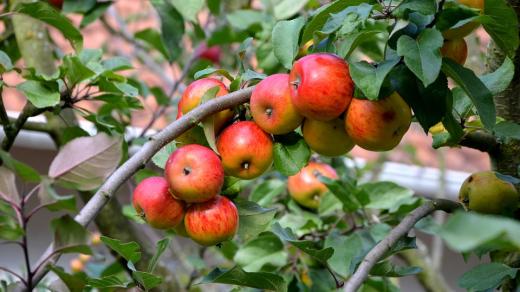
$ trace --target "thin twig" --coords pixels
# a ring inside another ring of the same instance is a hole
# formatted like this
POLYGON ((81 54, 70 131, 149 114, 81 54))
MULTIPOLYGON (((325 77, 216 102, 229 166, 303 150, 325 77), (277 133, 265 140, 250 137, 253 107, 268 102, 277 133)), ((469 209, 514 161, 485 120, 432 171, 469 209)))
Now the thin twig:
POLYGON ((20 275, 13 271, 9 269, 4 267, 0 267, 0 270, 4 271, 10 274, 11 274, 20 280, 21 280, 21 281, 26 287, 28 286, 26 280, 20 275))
POLYGON ((20 207, 21 207, 22 225, 23 232, 22 243, 22 247, 24 258, 26 270, 27 278, 27 286, 26 284, 28 290, 32 292, 33 284, 33 275, 31 271, 31 266, 29 256, 28 244, 27 233, 27 222, 26 218, 24 214, 26 201, 22 199, 20 207))
POLYGON ((344 292, 355 292, 362 284, 365 281, 374 265, 397 243, 399 239, 406 235, 415 225, 418 221, 436 210, 441 210, 446 212, 450 212, 460 207, 458 203, 448 200, 437 199, 429 201, 417 208, 405 217, 389 234, 386 238, 381 241, 367 254, 354 273, 345 284, 344 292))

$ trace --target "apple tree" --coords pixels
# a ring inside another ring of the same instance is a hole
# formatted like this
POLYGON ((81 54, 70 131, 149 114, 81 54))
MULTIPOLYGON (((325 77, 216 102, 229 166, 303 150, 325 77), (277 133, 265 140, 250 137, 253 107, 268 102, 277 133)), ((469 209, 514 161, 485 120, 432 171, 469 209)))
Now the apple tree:
POLYGON ((126 289, 177 291, 212 289, 295 291, 399 291, 398 277, 416 276, 427 291, 448 290, 438 267, 431 266, 413 231, 431 234, 465 257, 475 255, 491 259, 464 272, 457 285, 470 291, 517 291, 520 250, 519 196, 520 170, 520 107, 518 59, 520 2, 513 0, 289 0, 273 1, 167 0, 133 1, 59 0, 39 1, 9 0, 2 3, 0 54, 0 121, 3 131, 0 153, 0 241, 20 247, 21 271, 13 270, 0 260, 1 290, 108 291, 126 289), (433 148, 468 147, 488 153, 494 169, 470 175, 461 187, 459 201, 429 199, 393 182, 366 179, 371 167, 360 167, 349 153, 354 146, 380 153, 395 149, 412 123, 433 135, 433 148), (30 162, 10 153, 16 140, 25 130, 47 133, 58 149, 46 173, 36 171, 30 162), (30 257, 28 226, 44 208, 55 216, 48 224, 54 235, 47 250, 34 262, 30 257), (464 65, 472 56, 464 37, 483 30, 492 38, 485 58, 486 72, 464 65), (13 93, 22 95, 25 103, 18 116, 9 115, 5 105, 13 93), (99 30, 108 35, 107 42, 93 48, 88 38, 99 30), (446 223, 438 224, 430 216, 436 212, 448 212, 446 223), (74 254, 71 262, 59 261, 63 254, 74 254), (123 18, 120 9, 134 11, 123 18))

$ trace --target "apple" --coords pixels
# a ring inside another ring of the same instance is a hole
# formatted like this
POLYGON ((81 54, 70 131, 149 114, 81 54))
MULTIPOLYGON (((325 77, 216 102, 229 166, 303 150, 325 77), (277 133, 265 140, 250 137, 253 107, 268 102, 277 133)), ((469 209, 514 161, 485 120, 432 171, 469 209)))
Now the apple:
POLYGON ((219 46, 213 46, 209 47, 208 48, 206 44, 202 44, 197 55, 199 58, 208 60, 215 64, 220 64, 221 50, 219 46))
POLYGON ((516 210, 520 201, 520 196, 517 190, 511 183, 504 181, 497 177, 495 172, 491 171, 483 171, 474 173, 467 178, 462 185, 459 192, 459 201, 464 205, 466 209, 487 214, 499 214, 510 213, 516 210))
POLYGON ((238 211, 235 205, 226 197, 219 195, 209 201, 198 204, 194 204, 188 208, 184 221, 186 231, 190 238, 201 245, 206 246, 211 246, 233 238, 238 229, 239 219, 238 211))
POLYGON ((214 197, 219 194, 224 182, 224 170, 217 154, 207 147, 195 144, 191 144, 176 149, 169 157, 165 165, 165 177, 172 192, 176 197, 188 203, 204 202, 214 197))
POLYGON ((173 197, 169 190, 167 181, 162 177, 150 177, 143 180, 138 184, 133 193, 133 205, 137 213, 151 226, 158 229, 169 229, 173 228, 180 223, 183 217, 185 205, 183 202, 173 197))
POLYGON ((64 0, 48 0, 49 4, 59 9, 62 9, 64 0))
POLYGON ((79 259, 77 258, 70 260, 70 267, 72 272, 74 273, 78 273, 83 271, 85 267, 84 263, 79 259))
POLYGON ((466 42, 462 37, 457 39, 449 40, 445 40, 443 45, 441 48, 441 53, 443 57, 449 58, 461 65, 464 65, 468 54, 468 48, 466 42))
POLYGON ((255 88, 250 99, 250 107, 252 116, 255 122, 265 131, 276 135, 289 133, 298 127, 301 123, 303 118, 296 110, 292 103, 291 98, 289 84, 289 74, 274 74, 261 81, 255 88))
POLYGON ((305 207, 312 209, 318 209, 321 197, 326 193, 328 189, 316 176, 321 175, 333 179, 338 179, 336 171, 331 166, 324 163, 315 162, 311 162, 296 174, 288 178, 288 190, 289 194, 296 202, 305 207))
POLYGON ((398 93, 394 92, 389 96, 380 100, 374 101, 362 99, 353 99, 346 114, 345 125, 348 134, 356 144, 364 149, 374 151, 387 151, 396 147, 409 128, 412 116, 410 108, 398 93))
MULTIPOLYGON (((460 39, 468 35, 478 27, 481 25, 477 22, 471 21, 459 27, 446 30, 442 32, 444 38, 448 40, 460 39)), ((484 9, 484 0, 458 0, 459 3, 469 7, 481 10, 481 14, 484 9)))
POLYGON ((340 116, 347 108, 352 98, 354 87, 353 81, 350 76, 348 64, 342 59, 335 55, 327 53, 315 53, 303 57, 295 62, 290 73, 291 96, 293 104, 299 113, 307 118, 324 121, 332 120, 340 116))
MULTIPOLYGON (((191 83, 185 90, 179 102, 177 118, 178 118, 195 108, 202 102, 202 98, 207 91, 215 87, 219 87, 219 91, 217 92, 216 97, 222 96, 228 94, 226 87, 222 82, 214 78, 202 78, 191 83)), ((232 110, 227 109, 214 114, 214 123, 215 135, 219 132, 228 121, 232 119, 234 114, 232 110)))
POLYGON ((302 129, 304 139, 311 149, 319 154, 327 156, 339 156, 345 154, 351 150, 355 145, 354 143, 345 130, 344 121, 338 118, 331 121, 321 121, 309 119, 305 119, 302 129))
POLYGON ((220 154, 225 172, 229 175, 243 179, 251 179, 259 176, 267 170, 271 165, 273 161, 273 141, 271 136, 260 128, 257 124, 251 121, 240 121, 225 128, 217 139, 217 149, 220 154))

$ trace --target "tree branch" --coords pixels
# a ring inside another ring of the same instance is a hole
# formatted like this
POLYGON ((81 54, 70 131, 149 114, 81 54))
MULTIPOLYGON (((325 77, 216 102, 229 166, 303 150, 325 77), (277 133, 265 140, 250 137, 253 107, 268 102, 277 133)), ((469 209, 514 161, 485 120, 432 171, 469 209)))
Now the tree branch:
POLYGON ((1 148, 5 151, 8 151, 12 146, 14 142, 16 137, 20 131, 24 126, 30 116, 31 117, 36 116, 46 111, 49 108, 38 108, 34 107, 31 103, 27 101, 22 111, 16 120, 12 123, 7 132, 5 132, 5 136, 2 142, 1 148))
POLYGON ((397 243, 399 239, 406 235, 415 225, 422 218, 437 210, 441 210, 446 212, 450 212, 460 207, 458 203, 449 200, 438 199, 434 200, 428 201, 421 206, 417 208, 409 214, 391 231, 389 235, 375 246, 365 257, 355 272, 345 284, 344 292, 356 292, 358 289, 366 279, 374 266, 381 258, 388 251, 397 243))
POLYGON ((491 135, 491 134, 480 131, 477 131, 466 134, 460 142, 459 145, 466 147, 475 149, 483 152, 492 153, 496 151, 500 145, 495 136, 491 135))
MULTIPOLYGON (((115 171, 98 190, 89 202, 83 207, 75 218, 77 222, 84 226, 88 225, 96 216, 105 205, 109 201, 120 186, 148 162, 154 154, 171 141, 194 126, 205 118, 218 112, 246 102, 248 101, 255 86, 244 89, 242 89, 209 101, 203 104, 184 115, 150 138, 150 140, 135 154, 117 169, 115 171)), ((43 277, 47 273, 47 269, 41 269, 34 277, 34 283, 37 284, 43 277)), ((53 252, 53 243, 42 256, 43 259, 49 254, 53 252)))

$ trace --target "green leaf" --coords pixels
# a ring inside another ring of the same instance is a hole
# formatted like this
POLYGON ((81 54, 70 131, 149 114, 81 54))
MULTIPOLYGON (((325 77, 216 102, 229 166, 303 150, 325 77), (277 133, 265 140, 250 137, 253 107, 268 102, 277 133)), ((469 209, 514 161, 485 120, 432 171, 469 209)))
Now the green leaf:
POLYGON ((394 59, 392 60, 386 60, 381 63, 376 67, 365 61, 350 63, 349 67, 351 76, 353 80, 356 85, 363 93, 369 100, 377 100, 379 97, 380 90, 383 83, 385 79, 388 74, 392 69, 399 61, 399 59, 394 59))
POLYGON ((76 56, 65 56, 63 59, 63 66, 65 71, 65 75, 67 78, 70 87, 74 87, 78 83, 96 75, 96 73, 90 69, 85 65, 81 62, 80 58, 76 56))
POLYGON ((508 87, 512 80, 514 75, 514 65, 510 58, 506 57, 504 61, 500 67, 493 72, 478 77, 482 82, 489 90, 493 95, 499 94, 504 91, 508 87))
POLYGON ((366 208, 387 210, 392 213, 398 210, 403 205, 410 205, 416 202, 417 198, 413 197, 414 192, 411 190, 400 186, 392 182, 377 182, 373 183, 367 183, 359 186, 359 191, 368 197, 368 203, 364 205, 366 208))
POLYGON ((197 15, 200 10, 204 7, 205 1, 203 0, 192 0, 188 1, 178 0, 170 0, 173 6, 181 13, 184 18, 185 19, 190 21, 196 23, 198 22, 197 15))
MULTIPOLYGON (((373 8, 373 5, 363 3, 358 6, 350 6, 343 10, 338 13, 332 14, 323 27, 319 32, 320 34, 329 35, 339 30, 338 35, 341 36, 352 33, 365 24, 373 8)), ((367 27, 362 27, 365 29, 367 27)))
POLYGON ((88 286, 95 288, 129 288, 129 287, 133 286, 133 281, 130 281, 122 280, 119 276, 115 275, 109 275, 111 276, 106 276, 98 279, 90 278, 87 282, 88 286))
POLYGON ((84 13, 88 11, 94 7, 96 3, 96 0, 86 0, 82 1, 70 0, 64 0, 63 3, 62 12, 65 13, 84 13))
POLYGON ((303 33, 301 43, 305 43, 313 38, 314 32, 321 30, 324 25, 333 13, 337 13, 350 6, 359 5, 366 2, 365 0, 339 0, 323 6, 318 9, 310 20, 305 27, 303 33))
POLYGON ((435 0, 403 0, 396 8, 392 13, 393 14, 400 17, 404 17, 405 13, 412 12, 417 12, 424 15, 430 15, 435 14, 437 8, 437 4, 435 0))
POLYGON ((248 240, 252 238, 265 230, 269 225, 273 219, 277 209, 272 208, 268 209, 260 206, 253 202, 238 199, 235 203, 238 210, 239 216, 239 226, 238 235, 244 240, 248 240))
POLYGON ((176 143, 177 142, 173 141, 162 147, 152 158, 152 162, 158 167, 162 169, 164 169, 166 162, 168 159, 171 153, 173 153, 177 147, 176 148, 176 143))
POLYGON ((28 182, 40 182, 41 178, 38 172, 30 166, 15 159, 7 152, 0 150, 0 158, 2 161, 4 166, 11 170, 19 177, 28 182))
POLYGON ((4 166, 0 166, 0 198, 6 198, 13 202, 17 204, 20 203, 20 196, 17 188, 16 181, 16 177, 14 172, 4 166))
POLYGON ((163 41, 163 39, 161 35, 158 31, 151 28, 147 28, 138 32, 134 35, 136 39, 138 39, 142 40, 148 44, 151 47, 155 49, 162 54, 165 59, 169 60, 169 53, 163 41))
POLYGON ((141 258, 140 246, 134 241, 128 243, 124 243, 119 240, 110 238, 105 236, 101 236, 101 241, 128 261, 135 263, 141 258))
MULTIPOLYGON (((24 234, 24 230, 22 228, 18 223, 16 219, 15 219, 11 216, 1 214, 1 211, 0 213, 0 239, 5 240, 16 240, 20 238, 24 234)), ((4 200, 0 201, 0 205, 1 207, 3 203, 4 205, 4 200)), ((5 205, 9 208, 11 208, 6 202, 5 205)))
POLYGON ((106 71, 119 71, 126 70, 134 68, 133 67, 131 63, 128 59, 124 57, 117 56, 109 59, 103 60, 102 65, 106 71))
POLYGON ((308 240, 298 240, 290 228, 284 228, 277 222, 275 222, 272 227, 273 233, 277 235, 281 239, 289 243, 312 257, 316 260, 322 263, 326 263, 329 258, 333 255, 334 249, 330 247, 321 249, 317 247, 315 242, 308 240))
POLYGON ((51 221, 51 225, 54 232, 54 249, 60 249, 61 253, 75 253, 92 254, 92 252, 87 244, 88 242, 88 234, 87 230, 72 218, 68 215, 65 215, 59 218, 58 218, 51 221))
POLYGON ((513 56, 519 45, 519 34, 518 21, 516 13, 504 0, 485 0, 484 14, 490 18, 490 21, 483 21, 484 28, 500 48, 509 56, 513 56))
POLYGON ((72 195, 64 196, 60 196, 52 186, 52 182, 49 179, 43 178, 38 191, 38 196, 40 200, 40 204, 45 204, 47 209, 51 211, 55 211, 66 210, 76 211, 76 196, 72 195))
POLYGON ((152 289, 152 288, 156 287, 162 283, 162 277, 154 275, 150 273, 139 271, 133 271, 132 274, 133 278, 139 282, 144 288, 146 290, 152 289))
POLYGON ((311 156, 311 152, 309 147, 304 140, 302 136, 294 132, 289 134, 275 137, 274 152, 274 167, 281 173, 287 176, 293 175, 299 172, 308 162, 311 156))
POLYGON ((520 125, 509 121, 504 121, 497 124, 494 129, 494 133, 498 138, 505 139, 509 138, 518 139, 520 140, 520 125))
POLYGON ((163 0, 152 0, 151 2, 158 14, 160 18, 161 22, 161 34, 163 42, 168 50, 168 59, 170 62, 175 60, 181 55, 182 51, 181 45, 182 43, 182 37, 184 33, 185 29, 184 24, 184 20, 181 14, 173 7, 169 1, 163 0))
POLYGON ((70 291, 74 292, 77 291, 83 291, 83 290, 87 283, 87 278, 86 274, 82 273, 77 273, 73 275, 66 273, 63 268, 58 266, 53 265, 49 267, 52 272, 53 272, 60 278, 70 291))
POLYGON ((211 13, 215 15, 219 15, 220 13, 221 1, 219 0, 207 0, 207 5, 211 13))
POLYGON ((252 70, 248 69, 246 69, 246 70, 241 76, 242 81, 246 82, 252 80, 262 80, 266 78, 267 76, 267 75, 262 73, 256 72, 252 70))
POLYGON ((264 265, 280 267, 286 264, 288 256, 284 250, 284 246, 281 240, 277 236, 270 232, 266 232, 261 234, 256 238, 248 242, 237 251, 233 259, 240 266, 247 272, 257 272, 261 270, 264 265))
POLYGON ((338 38, 339 43, 337 51, 338 55, 344 58, 350 57, 352 53, 358 46, 366 41, 370 41, 376 38, 379 34, 383 33, 387 33, 386 29, 385 29, 380 26, 374 26, 365 28, 357 32, 350 33, 342 36, 338 38))
POLYGON ((303 27, 305 23, 304 17, 298 17, 298 18, 286 21, 279 21, 274 27, 272 33, 272 38, 273 48, 274 54, 279 61, 285 68, 289 69, 292 67, 292 63, 296 56, 297 56, 299 47, 298 42, 300 32, 303 27))
POLYGON ((52 26, 61 32, 65 38, 67 38, 71 43, 75 50, 80 51, 83 45, 83 38, 79 30, 75 28, 69 19, 58 11, 43 1, 38 1, 36 2, 20 3, 12 10, 17 13, 24 14, 44 22, 52 26))
POLYGON ((478 112, 482 122, 487 129, 493 129, 496 122, 496 112, 492 94, 489 90, 475 74, 472 70, 467 69, 448 58, 443 59, 442 69, 445 74, 453 79, 466 93, 470 97, 478 112))
POLYGON ((199 71, 194 74, 194 79, 198 79, 206 77, 210 75, 215 74, 223 76, 227 78, 228 80, 233 81, 234 79, 227 70, 223 69, 219 69, 210 67, 199 71))
MULTIPOLYGON (((201 122, 205 137, 208 143, 211 148, 215 153, 219 154, 216 144, 215 126, 214 119, 215 115, 210 115, 212 116, 207 117, 203 120, 201 122)), ((220 86, 214 86, 206 91, 201 98, 199 105, 204 103, 210 100, 215 98, 220 89, 220 86)))
POLYGON ((50 107, 54 106, 58 104, 60 100, 60 94, 58 88, 58 84, 55 82, 43 82, 31 80, 28 80, 18 85, 17 84, 17 89, 23 92, 29 101, 36 107, 41 108, 50 107))
POLYGON ((491 263, 481 264, 464 273, 458 280, 458 284, 460 287, 468 289, 470 291, 485 291, 494 290, 502 283, 504 279, 508 278, 513 279, 516 277, 518 270, 517 268, 513 268, 503 264, 494 262, 495 263, 491 263))
POLYGON ((285 191, 286 187, 286 183, 278 179, 268 179, 254 186, 249 196, 250 200, 257 203, 261 206, 265 207, 271 205, 275 197, 279 196, 281 194, 285 191))
POLYGON ((278 19, 285 19, 289 18, 297 13, 306 5, 309 0, 282 0, 277 2, 274 6, 274 16, 278 19))
POLYGON ((240 30, 246 30, 251 26, 255 24, 259 24, 267 21, 268 19, 267 15, 259 11, 251 10, 236 10, 226 14, 226 18, 230 25, 240 30))
POLYGON ((81 19, 80 27, 81 29, 87 26, 101 17, 112 4, 112 2, 97 2, 94 8, 85 13, 82 20, 81 19))
POLYGON ((260 289, 264 289, 282 292, 288 291, 287 289, 284 278, 274 273, 260 272, 253 272, 249 273, 237 266, 236 266, 228 270, 225 270, 217 268, 204 277, 199 284, 217 283, 235 285, 250 287, 260 289))
POLYGON ((149 265, 147 269, 148 273, 153 273, 160 257, 164 252, 169 245, 171 240, 170 238, 163 238, 156 243, 156 251, 154 255, 150 261, 149 265))
POLYGON ((356 210, 360 208, 360 205, 355 196, 355 191, 356 191, 355 187, 352 182, 347 181, 335 180, 329 178, 324 176, 319 176, 319 180, 326 185, 329 190, 342 204, 345 211, 351 212, 356 210))
POLYGON ((221 194, 230 198, 235 198, 241 192, 242 188, 242 180, 238 178, 230 176, 225 176, 224 179, 224 184, 221 191, 221 194))
POLYGON ((512 250, 516 250, 520 248, 520 223, 514 220, 507 218, 498 216, 484 215, 468 212, 459 211, 450 217, 446 223, 440 229, 439 234, 446 242, 448 246, 457 251, 462 252, 468 252, 477 248, 482 248, 512 250))
POLYGON ((393 264, 389 260, 385 260, 376 264, 370 271, 370 275, 376 276, 389 277, 401 277, 413 275, 420 273, 422 269, 419 267, 405 267, 397 266, 393 264))
POLYGON ((336 232, 332 232, 326 237, 324 246, 334 248, 334 253, 328 261, 331 268, 342 277, 347 277, 353 273, 357 264, 373 246, 375 244, 373 240, 364 233, 356 232, 348 236, 340 235, 336 232))
POLYGON ((13 69, 13 65, 11 59, 8 54, 7 54, 3 51, 0 50, 0 73, 1 73, 12 70, 13 69))
POLYGON ((447 77, 443 74, 439 74, 438 78, 426 88, 405 65, 398 65, 390 74, 390 78, 392 86, 407 103, 412 109, 416 118, 426 133, 433 126, 442 120, 447 115, 447 100, 449 92, 447 77))
POLYGON ((443 38, 440 32, 434 29, 424 29, 415 40, 407 35, 403 35, 398 39, 397 46, 397 54, 404 57, 405 63, 408 67, 423 83, 425 87, 434 82, 437 78, 441 68, 442 60, 440 52, 440 49, 443 45, 443 38))

